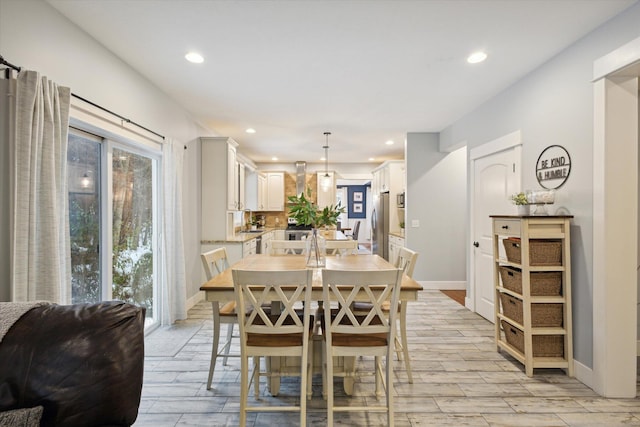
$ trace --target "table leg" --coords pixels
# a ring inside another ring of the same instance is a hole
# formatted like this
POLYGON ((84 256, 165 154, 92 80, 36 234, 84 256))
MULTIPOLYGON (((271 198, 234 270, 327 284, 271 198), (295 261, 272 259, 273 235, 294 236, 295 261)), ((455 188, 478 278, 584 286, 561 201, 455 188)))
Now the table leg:
MULTIPOLYGON (((266 368, 267 372, 272 373, 280 373, 281 359, 278 355, 273 357, 266 357, 266 368)), ((281 379, 279 375, 275 375, 268 378, 268 384, 270 393, 272 396, 276 396, 279 394, 279 390, 281 379)))
POLYGON ((354 374, 355 376, 355 363, 356 357, 349 357, 345 356, 343 361, 345 374, 346 373, 350 374, 344 377, 343 384, 345 393, 350 396, 353 394, 353 390, 355 379, 354 374))
POLYGON ((213 337, 212 350, 209 373, 207 383, 207 390, 210 390, 216 362, 218 350, 220 331, 220 323, 219 302, 215 301, 212 301, 213 321, 213 337))

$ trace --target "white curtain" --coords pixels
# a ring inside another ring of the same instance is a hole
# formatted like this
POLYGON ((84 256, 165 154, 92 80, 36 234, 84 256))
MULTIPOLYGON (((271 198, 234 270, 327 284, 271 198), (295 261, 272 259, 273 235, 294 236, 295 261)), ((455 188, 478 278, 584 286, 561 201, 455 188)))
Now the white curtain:
POLYGON ((161 300, 163 305, 161 325, 169 325, 178 320, 187 318, 186 299, 185 263, 184 254, 182 212, 182 194, 184 145, 168 138, 163 146, 162 166, 163 196, 163 228, 161 244, 164 270, 162 277, 162 295, 161 300))
POLYGON ((12 253, 12 301, 26 301, 43 300, 64 304, 71 303, 71 267, 68 218, 67 161, 67 141, 69 121, 70 88, 61 87, 35 71, 21 71, 17 77, 14 173, 14 187, 12 253))

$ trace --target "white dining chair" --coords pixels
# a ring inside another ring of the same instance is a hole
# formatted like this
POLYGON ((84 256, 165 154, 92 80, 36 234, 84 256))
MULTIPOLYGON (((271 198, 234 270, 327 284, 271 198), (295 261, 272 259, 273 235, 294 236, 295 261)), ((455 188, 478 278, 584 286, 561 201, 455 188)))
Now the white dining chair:
MULTIPOLYGON (((233 333, 234 325, 238 323, 235 301, 228 302, 221 307, 217 301, 212 301, 213 315, 213 337, 212 352, 206 390, 210 390, 214 373, 216 361, 218 357, 223 357, 223 365, 227 365, 227 357, 239 357, 239 354, 230 354, 231 341, 234 337, 233 333), (220 324, 228 324, 225 345, 219 350, 220 329, 220 324)), ((211 279, 222 272, 229 267, 226 248, 222 247, 201 254, 201 259, 207 280, 211 279)))
POLYGON ((237 306, 240 312, 251 312, 247 316, 243 316, 240 325, 241 359, 240 426, 246 426, 247 412, 300 411, 300 426, 306 426, 306 394, 311 391, 311 376, 312 350, 311 330, 314 324, 311 313, 312 270, 262 271, 233 269, 232 273, 237 306), (251 380, 258 389, 260 377, 289 376, 300 376, 300 388, 299 405, 251 406, 247 403, 251 380), (295 372, 284 368, 276 372, 261 371, 259 357, 300 357, 300 365, 295 372), (280 307, 279 312, 265 310, 270 304, 280 307), (300 301, 304 302, 302 313, 293 306, 300 301), (254 362, 251 378, 249 378, 249 361, 252 357, 254 362))
POLYGON ((270 255, 298 255, 304 253, 306 246, 306 240, 271 240, 271 250, 270 255))
POLYGON ((355 240, 348 239, 350 240, 327 240, 325 244, 326 252, 327 255, 345 255, 358 254, 358 242, 355 240))
MULTIPOLYGON (((395 345, 398 359, 404 361, 409 383, 413 383, 411 364, 409 354, 407 331, 407 307, 408 301, 399 301, 398 306, 398 323, 400 330, 400 336, 396 336, 395 345), (401 353, 403 356, 401 359, 401 353)), ((418 255, 418 253, 405 247, 400 247, 396 263, 396 267, 400 268, 408 277, 412 277, 418 255)), ((386 303, 386 309, 389 310, 393 306, 386 303)))
POLYGON ((402 275, 402 269, 393 269, 374 271, 334 270, 323 269, 322 273, 323 287, 324 314, 321 322, 323 342, 323 386, 326 390, 327 406, 327 426, 333 427, 334 412, 386 412, 388 426, 394 426, 392 381, 393 375, 393 346, 396 330, 395 324, 397 311, 384 312, 382 306, 386 301, 390 301, 394 306, 398 304, 402 275), (336 406, 333 394, 333 376, 354 376, 357 372, 338 372, 334 366, 334 356, 355 357, 363 355, 376 357, 374 371, 377 397, 382 385, 385 392, 385 405, 358 405, 336 406), (353 304, 357 299, 370 305, 370 310, 365 313, 357 313, 353 311, 353 304))
MULTIPOLYGON (((398 360, 404 361, 405 368, 409 383, 413 383, 411 364, 409 354, 407 331, 407 301, 399 301, 397 308, 397 321, 400 333, 395 335, 395 347, 398 360)), ((395 267, 400 268, 407 276, 412 277, 418 255, 415 251, 402 247, 399 251, 398 256, 396 260, 395 267)), ((361 302, 355 302, 353 308, 356 313, 370 310, 370 304, 361 302)), ((388 313, 392 306, 388 300, 383 306, 383 310, 388 313)))

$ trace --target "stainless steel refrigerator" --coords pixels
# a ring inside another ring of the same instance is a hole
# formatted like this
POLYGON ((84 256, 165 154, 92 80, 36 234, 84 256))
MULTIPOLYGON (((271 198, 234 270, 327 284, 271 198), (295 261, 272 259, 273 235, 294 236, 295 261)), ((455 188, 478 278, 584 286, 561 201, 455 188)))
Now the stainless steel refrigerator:
POLYGON ((386 260, 389 260, 388 248, 389 228, 389 211, 390 207, 389 202, 389 192, 383 192, 378 195, 377 200, 375 200, 371 218, 372 242, 372 253, 381 256, 386 260))

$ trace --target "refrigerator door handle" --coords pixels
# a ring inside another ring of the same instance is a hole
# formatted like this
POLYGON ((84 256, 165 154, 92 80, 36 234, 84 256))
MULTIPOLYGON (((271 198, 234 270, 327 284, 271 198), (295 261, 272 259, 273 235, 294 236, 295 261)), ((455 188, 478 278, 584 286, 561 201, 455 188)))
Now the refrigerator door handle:
POLYGON ((373 232, 375 232, 377 228, 377 225, 376 210, 374 207, 372 211, 371 224, 371 228, 373 232))

